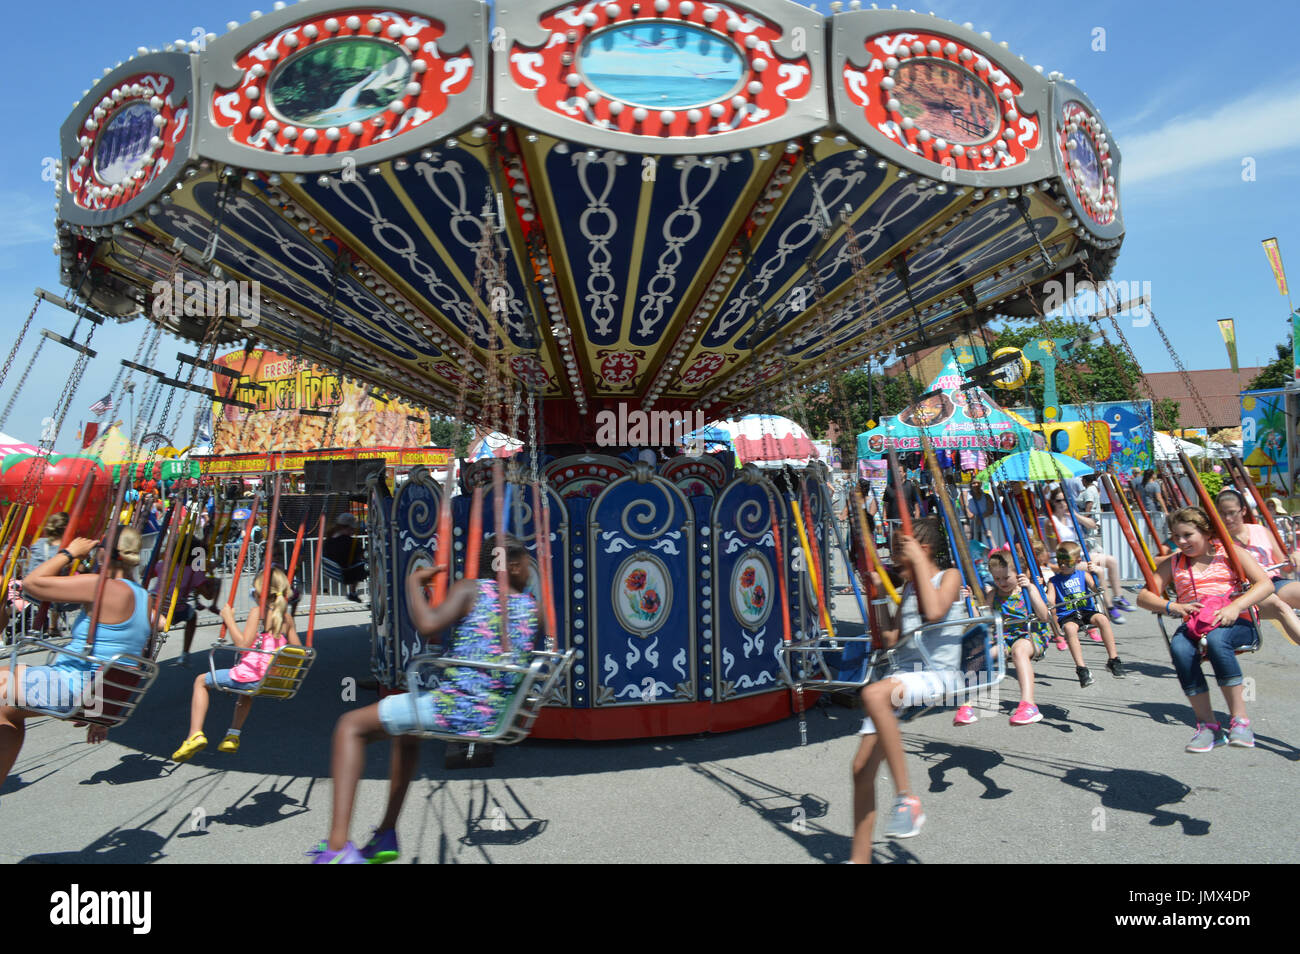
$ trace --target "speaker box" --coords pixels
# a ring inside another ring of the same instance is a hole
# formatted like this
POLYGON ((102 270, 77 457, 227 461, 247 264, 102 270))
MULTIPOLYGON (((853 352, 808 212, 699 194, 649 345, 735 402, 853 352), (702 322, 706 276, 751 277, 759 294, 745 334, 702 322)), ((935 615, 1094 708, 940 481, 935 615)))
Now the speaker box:
POLYGON ((386 461, 380 457, 371 459, 304 461, 304 476, 306 493, 362 494, 366 491, 367 480, 375 475, 386 488, 386 461))

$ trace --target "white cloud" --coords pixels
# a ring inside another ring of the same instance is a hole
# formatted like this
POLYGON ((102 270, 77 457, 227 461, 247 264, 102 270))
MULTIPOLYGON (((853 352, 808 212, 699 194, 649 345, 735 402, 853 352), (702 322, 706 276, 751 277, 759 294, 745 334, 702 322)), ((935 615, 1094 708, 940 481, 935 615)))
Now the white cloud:
POLYGON ((38 199, 26 193, 9 191, 0 193, 0 209, 4 209, 4 228, 0 229, 0 249, 43 242, 51 245, 56 237, 54 204, 52 192, 48 198, 38 199))
POLYGON ((1123 160, 1120 183, 1126 190, 1141 183, 1181 176, 1212 164, 1258 156, 1265 153, 1300 145, 1300 93, 1299 89, 1246 93, 1207 115, 1188 114, 1171 119, 1156 129, 1118 141, 1123 160))

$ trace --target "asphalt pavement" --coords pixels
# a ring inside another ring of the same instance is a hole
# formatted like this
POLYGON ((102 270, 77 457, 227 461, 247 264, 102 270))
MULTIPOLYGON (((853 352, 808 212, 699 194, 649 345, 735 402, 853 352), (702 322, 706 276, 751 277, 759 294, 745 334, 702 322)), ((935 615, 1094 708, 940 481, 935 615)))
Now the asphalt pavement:
MULTIPOLYGON (((1068 654, 1051 648, 1035 670, 1042 722, 1021 728, 1007 724, 1019 697, 1013 675, 975 725, 954 727, 949 712, 934 710, 904 727, 909 770, 929 820, 918 838, 877 842, 877 861, 898 863, 1295 862, 1300 830, 1291 802, 1300 752, 1300 654, 1269 623, 1262 650, 1243 661, 1258 746, 1191 755, 1182 750, 1194 727, 1154 618, 1139 611, 1117 630, 1120 652, 1132 675, 1119 681, 1105 672, 1101 644, 1084 643, 1097 683, 1081 690, 1068 654)), ((825 704, 807 713, 807 745, 801 745, 797 718, 729 734, 609 743, 532 741, 499 750, 491 769, 444 770, 441 742, 423 743, 421 766, 399 825, 402 862, 834 863, 848 859, 851 825, 849 770, 861 716, 849 705, 825 704)), ((100 746, 85 745, 83 731, 52 719, 32 720, 16 768, 0 790, 0 861, 11 863, 298 863, 327 830, 330 806, 329 741, 338 714, 378 697, 350 683, 368 678, 368 634, 364 614, 323 616, 317 638, 320 657, 297 700, 256 702, 237 755, 215 751, 233 706, 229 696, 215 698, 207 725, 210 748, 185 765, 167 759, 186 734, 192 682, 201 669, 177 666, 178 634, 165 647, 162 674, 131 721, 100 746)), ((358 798, 354 838, 363 841, 384 810, 388 745, 372 745, 358 798)), ((216 627, 204 627, 195 646, 210 645, 216 627)), ((882 773, 877 794, 888 805, 889 781, 882 773)), ((840 597, 839 614, 853 617, 852 599, 840 597)))

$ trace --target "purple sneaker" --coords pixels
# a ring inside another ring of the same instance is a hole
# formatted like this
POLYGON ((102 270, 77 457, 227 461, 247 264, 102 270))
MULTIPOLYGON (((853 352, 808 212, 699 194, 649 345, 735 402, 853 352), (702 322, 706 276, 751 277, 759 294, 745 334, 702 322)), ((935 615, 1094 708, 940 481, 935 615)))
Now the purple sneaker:
POLYGON ((366 860, 351 841, 347 842, 342 850, 335 852, 328 849, 327 841, 323 841, 306 854, 313 859, 312 864, 367 864, 366 860))
POLYGON ((389 829, 384 831, 376 830, 366 845, 360 849, 360 856, 371 864, 381 864, 390 862, 398 859, 399 853, 398 843, 395 830, 389 829))
POLYGON ((1115 607, 1124 612, 1129 613, 1136 611, 1136 607, 1131 604, 1125 597, 1118 597, 1114 603, 1115 607))

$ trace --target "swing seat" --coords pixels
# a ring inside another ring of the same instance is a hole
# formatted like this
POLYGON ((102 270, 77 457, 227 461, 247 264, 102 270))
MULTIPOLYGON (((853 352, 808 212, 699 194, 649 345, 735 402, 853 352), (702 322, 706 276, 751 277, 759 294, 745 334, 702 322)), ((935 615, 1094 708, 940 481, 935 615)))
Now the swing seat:
MULTIPOLYGON (((870 636, 837 638, 834 643, 824 638, 792 644, 785 648, 784 676, 792 688, 820 690, 859 690, 896 672, 895 656, 898 648, 872 650, 870 636), (806 667, 811 663, 816 674, 793 680, 790 665, 795 658, 802 658, 806 667)), ((957 704, 972 693, 989 689, 1006 678, 1005 653, 1001 651, 1003 621, 1001 613, 969 618, 963 637, 958 671, 962 685, 953 695, 957 704)), ((926 647, 927 635, 952 625, 941 621, 919 627, 905 642, 916 645, 927 667, 937 669, 926 647)), ((916 707, 919 712, 934 706, 916 707)))
MULTIPOLYGON (((1233 650, 1235 655, 1243 655, 1257 652, 1263 647, 1262 622, 1255 608, 1253 607, 1248 611, 1254 624, 1255 634, 1255 641, 1250 645, 1233 650)), ((1167 625, 1167 620, 1172 619, 1161 613, 1157 615, 1157 622, 1168 647, 1172 650, 1172 640, 1177 634, 1177 626, 1171 632, 1167 625)), ((1203 649, 1200 654, 1201 661, 1208 657, 1203 649)))
POLYGON ((273 651, 238 647, 219 641, 211 647, 209 654, 209 669, 215 687, 218 691, 256 698, 267 698, 290 700, 297 694, 316 657, 315 650, 306 647, 287 645, 273 651), (218 685, 215 676, 217 667, 215 661, 218 650, 225 650, 240 654, 256 653, 272 657, 262 678, 247 684, 246 688, 238 689, 218 685))
POLYGON ((145 658, 128 654, 116 654, 105 662, 85 653, 78 653, 39 638, 27 637, 18 641, 11 649, 9 667, 11 674, 15 671, 19 655, 28 648, 48 651, 46 666, 57 656, 100 663, 93 673, 94 693, 88 702, 83 699, 74 708, 24 706, 24 710, 56 719, 96 725, 111 729, 121 725, 129 719, 156 678, 159 671, 155 663, 145 658))
POLYGON ((492 743, 506 745, 517 743, 526 739, 542 707, 548 703, 567 674, 575 657, 575 649, 562 652, 532 651, 528 666, 516 666, 490 662, 467 660, 427 653, 413 657, 406 671, 406 684, 418 727, 409 735, 458 743, 492 743), (473 736, 465 735, 428 725, 421 720, 417 701, 419 692, 436 686, 439 681, 438 672, 448 668, 470 668, 496 673, 514 673, 521 677, 509 703, 489 730, 473 736))
POLYGON ((321 564, 321 572, 327 579, 339 583, 345 582, 346 575, 362 571, 368 572, 368 564, 364 561, 358 561, 346 567, 336 561, 322 557, 321 564))

